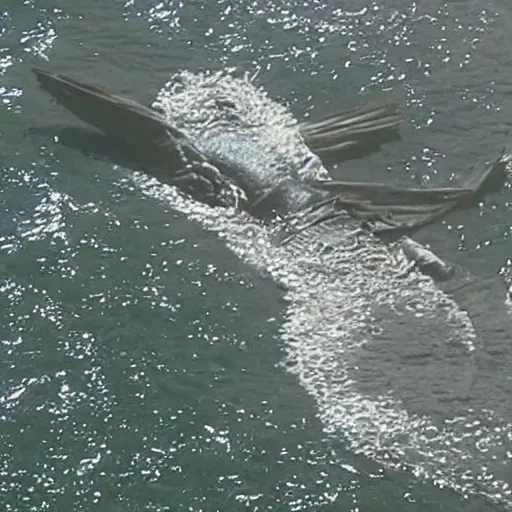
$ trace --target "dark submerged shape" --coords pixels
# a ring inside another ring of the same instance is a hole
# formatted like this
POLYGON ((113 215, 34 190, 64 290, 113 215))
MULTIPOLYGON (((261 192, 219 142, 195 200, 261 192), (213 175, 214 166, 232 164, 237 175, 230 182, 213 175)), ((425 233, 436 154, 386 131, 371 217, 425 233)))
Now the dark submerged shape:
MULTIPOLYGON (((489 187, 503 182, 506 159, 503 155, 479 172, 462 187, 427 188, 403 188, 381 183, 365 183, 338 181, 304 181, 289 173, 263 171, 256 180, 252 169, 234 169, 220 160, 199 150, 191 139, 170 124, 161 113, 129 99, 64 76, 33 69, 41 86, 63 106, 83 121, 97 128, 116 141, 129 144, 143 160, 161 167, 157 177, 163 181, 175 185, 196 198, 213 205, 238 205, 259 217, 269 217, 276 213, 285 215, 307 210, 315 211, 310 226, 328 220, 345 211, 364 222, 369 229, 377 234, 393 238, 409 233, 445 215, 453 209, 471 206, 489 187)), ((365 105, 320 122, 302 124, 300 129, 307 145, 321 156, 327 158, 342 158, 346 153, 373 143, 378 145, 389 132, 396 132, 400 120, 394 105, 365 105)), ((155 175, 154 169, 145 170, 155 175)))

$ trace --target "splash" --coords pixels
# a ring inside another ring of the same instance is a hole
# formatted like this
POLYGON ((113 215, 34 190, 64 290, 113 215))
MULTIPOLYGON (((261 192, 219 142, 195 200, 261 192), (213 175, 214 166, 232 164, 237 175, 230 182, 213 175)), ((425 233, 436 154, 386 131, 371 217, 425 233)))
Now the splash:
MULTIPOLYGON (((428 277, 414 270, 399 247, 385 246, 347 217, 344 225, 321 226, 284 246, 274 245, 275 229, 233 209, 212 208, 186 198, 177 191, 135 172, 133 179, 142 192, 170 205, 207 230, 216 232, 242 260, 258 268, 286 290, 287 310, 281 334, 286 353, 283 367, 297 376, 299 382, 315 400, 327 435, 339 437, 356 453, 362 454, 388 468, 410 471, 419 478, 466 494, 478 494, 512 508, 512 491, 506 481, 507 464, 512 464, 512 454, 507 448, 512 438, 512 424, 490 410, 462 407, 446 410, 440 415, 410 411, 393 387, 382 387, 376 379, 372 390, 371 384, 362 385, 360 369, 373 345, 382 342, 384 329, 392 329, 392 339, 386 341, 431 350, 435 346, 448 347, 457 364, 467 372, 469 381, 475 368, 474 350, 479 338, 470 317, 428 277)), ((179 73, 160 92, 155 105, 177 126, 193 137, 204 136, 215 126, 234 131, 242 126, 265 144, 269 151, 281 151, 292 166, 301 161, 308 152, 298 132, 297 123, 283 106, 276 104, 247 77, 238 79, 231 73, 203 74, 179 73)), ((375 376, 394 361, 373 361, 375 376)), ((429 409, 426 398, 421 407, 429 409)), ((422 389, 416 389, 420 402, 422 389)))

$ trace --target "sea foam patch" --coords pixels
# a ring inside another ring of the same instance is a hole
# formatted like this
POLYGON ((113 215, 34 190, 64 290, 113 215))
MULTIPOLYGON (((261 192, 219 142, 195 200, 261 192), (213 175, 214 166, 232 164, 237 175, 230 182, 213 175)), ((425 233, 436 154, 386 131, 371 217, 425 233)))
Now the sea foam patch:
MULTIPOLYGON (((414 270, 400 248, 384 245, 349 219, 329 230, 331 251, 319 251, 319 243, 326 235, 324 227, 309 231, 294 242, 283 246, 274 245, 275 229, 233 209, 213 208, 187 198, 176 190, 135 172, 132 179, 143 193, 167 204, 226 241, 227 246, 244 261, 260 269, 284 289, 288 305, 281 333, 287 356, 282 366, 297 376, 298 381, 315 400, 327 434, 340 438, 355 452, 364 455, 388 468, 409 470, 418 477, 466 494, 478 494, 512 507, 512 493, 506 476, 512 462, 512 454, 509 448, 512 437, 512 424, 490 410, 467 408, 440 417, 409 412, 392 387, 375 389, 370 393, 362 392, 358 380, 358 367, 364 354, 379 336, 384 321, 393 323, 395 337, 405 343, 425 344, 440 343, 455 347, 468 367, 474 364, 474 350, 478 336, 468 315, 428 277, 414 270)), ((298 132, 297 124, 285 108, 275 103, 247 78, 236 78, 232 73, 202 74, 181 73, 171 79, 159 95, 155 105, 177 126, 193 137, 204 136, 210 126, 225 123, 227 129, 239 129, 245 125, 253 134, 268 142, 269 152, 279 148, 292 165, 301 163, 308 151, 298 132), (229 105, 229 117, 219 105, 229 105)))

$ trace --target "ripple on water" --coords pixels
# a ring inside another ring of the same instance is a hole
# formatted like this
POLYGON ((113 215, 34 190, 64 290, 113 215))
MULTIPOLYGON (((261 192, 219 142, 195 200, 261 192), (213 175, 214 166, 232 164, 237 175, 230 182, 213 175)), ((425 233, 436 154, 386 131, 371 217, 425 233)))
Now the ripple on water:
MULTIPOLYGON (((318 452, 318 444, 308 442, 309 413, 283 428, 275 418, 279 408, 258 397, 257 403, 241 404, 244 358, 232 362, 219 348, 222 344, 242 351, 261 343, 265 350, 272 350, 257 337, 238 334, 241 329, 259 332, 248 309, 241 316, 239 303, 218 304, 227 328, 212 320, 218 298, 208 295, 207 279, 227 280, 200 262, 211 258, 182 242, 153 241, 166 231, 156 220, 124 222, 126 211, 116 212, 37 182, 41 165, 22 172, 9 172, 4 181, 16 191, 30 189, 30 198, 18 209, 15 198, 2 198, 2 206, 11 205, 2 238, 2 359, 9 361, 0 400, 5 411, 0 474, 14 511, 21 501, 38 510, 52 510, 55 503, 72 503, 74 510, 87 510, 92 503, 129 503, 143 489, 151 510, 173 509, 165 501, 176 495, 191 507, 224 506, 226 493, 245 506, 291 506, 306 511, 353 498, 360 484, 335 472, 340 462, 318 452), (210 395, 211 389, 222 389, 230 397, 210 395), (315 468, 302 475, 294 464, 315 468), (186 272, 182 280, 166 281, 179 272, 186 272), (178 331, 177 318, 186 319, 187 326, 178 331), (205 484, 205 493, 196 493, 198 480, 205 484), (281 427, 283 437, 269 435, 281 427), (208 314, 208 327, 200 319, 208 314), (170 255, 160 257, 159 248, 170 255)), ((488 53, 497 40, 487 37, 496 15, 481 4, 431 2, 404 6, 391 2, 341 8, 313 2, 295 2, 217 2, 214 15, 205 16, 203 4, 137 1, 125 2, 125 17, 143 18, 154 33, 193 42, 201 50, 211 50, 220 65, 236 61, 279 74, 285 68, 322 76, 322 82, 303 86, 314 90, 316 105, 332 104, 344 91, 404 87, 411 119, 407 124, 422 136, 407 149, 401 177, 432 184, 444 161, 460 144, 461 132, 472 132, 465 147, 458 149, 464 165, 449 167, 454 176, 490 139, 482 134, 500 117, 482 116, 481 128, 474 130, 473 115, 506 110, 499 78, 494 80, 497 63, 488 53), (443 104, 447 83, 450 87, 450 105, 443 104), (441 133, 445 146, 429 133, 441 133)), ((506 464, 510 459, 510 425, 489 411, 472 410, 438 424, 417 414, 406 414, 392 395, 362 397, 355 366, 364 374, 360 351, 370 350, 364 336, 384 332, 358 293, 365 280, 336 288, 321 275, 312 277, 307 270, 319 261, 294 261, 292 255, 273 252, 267 232, 244 217, 220 215, 200 205, 191 205, 173 191, 133 177, 143 193, 173 206, 221 236, 236 253, 266 270, 290 289, 288 315, 281 331, 288 348, 288 367, 317 401, 322 419, 334 439, 346 435, 353 449, 392 467, 410 467, 416 475, 465 491, 477 489, 507 503, 510 499, 506 464), (341 309, 325 307, 325 297, 336 299, 341 309), (357 335, 350 338, 342 319, 357 335), (328 319, 325 332, 316 328, 328 319), (254 235, 253 244, 247 242, 248 231, 254 235)), ((15 41, 16 52, 0 54, 0 72, 9 79, 0 87, 3 110, 16 108, 22 91, 8 74, 23 56, 44 59, 58 42, 56 25, 40 19, 34 2, 23 3, 34 12, 21 31, 0 17, 0 34, 15 41)), ((425 345, 423 353, 391 354, 395 367, 399 357, 433 357, 450 348, 425 345)), ((429 315, 408 299, 391 305, 420 315, 429 315)), ((262 377, 262 368, 249 367, 258 374, 259 386, 275 378, 275 367, 262 377)), ((455 346, 459 360, 470 361, 468 345, 455 346)), ((468 236, 472 223, 466 221, 457 231, 468 236)), ((375 286, 379 299, 391 301, 382 287, 375 286)), ((342 268, 351 275, 348 256, 342 268)), ((277 403, 291 417, 290 407, 277 403)))
MULTIPOLYGON (((25 207, 18 230, 11 238, 14 246, 2 253, 0 304, 3 317, 0 348, 5 365, 0 396, 2 431, 0 469, 5 510, 18 510, 20 502, 32 510, 50 510, 67 504, 75 510, 88 510, 92 507, 123 508, 143 502, 148 510, 175 510, 173 502, 192 507, 222 507, 229 495, 234 506, 291 506, 297 510, 308 510, 330 504, 340 493, 353 491, 358 485, 327 472, 331 455, 309 433, 315 421, 308 406, 294 399, 295 385, 290 386, 290 405, 278 403, 287 392, 284 388, 270 400, 265 388, 281 381, 273 365, 279 349, 274 342, 266 343, 278 326, 273 318, 279 306, 261 283, 261 293, 248 276, 222 261, 212 263, 211 243, 197 238, 168 238, 180 222, 174 214, 162 215, 162 203, 140 215, 125 215, 144 204, 144 197, 119 194, 119 201, 104 209, 88 201, 48 187, 39 188, 38 179, 25 181, 22 173, 12 174, 10 184, 16 187, 21 181, 37 194, 25 207), (253 320, 243 292, 247 287, 264 296, 270 322, 258 314, 253 320), (256 376, 250 362, 259 361, 256 376), (276 352, 266 367, 268 352, 276 352)), ((116 187, 126 191, 127 183, 122 178, 116 187)))

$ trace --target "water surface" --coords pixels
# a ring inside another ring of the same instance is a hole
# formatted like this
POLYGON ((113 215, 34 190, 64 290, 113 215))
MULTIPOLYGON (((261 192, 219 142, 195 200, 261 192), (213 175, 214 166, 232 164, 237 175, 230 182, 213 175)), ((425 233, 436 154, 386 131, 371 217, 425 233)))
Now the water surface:
MULTIPOLYGON (((5 510, 380 510, 509 510, 512 478, 507 424, 511 423, 509 366, 510 352, 488 357, 500 387, 488 401, 500 409, 498 418, 478 410, 467 411, 468 439, 477 474, 484 459, 492 466, 498 482, 491 497, 452 491, 435 478, 417 478, 410 469, 392 470, 368 456, 354 454, 346 442, 343 423, 320 414, 315 397, 284 364, 288 348, 281 337, 287 308, 283 292, 271 279, 238 259, 223 241, 160 198, 146 194, 130 179, 130 171, 54 143, 50 135, 35 134, 28 128, 76 123, 39 91, 29 69, 35 65, 84 78, 150 103, 171 74, 183 68, 195 71, 232 66, 258 74, 256 82, 301 118, 318 118, 357 100, 357 95, 391 89, 404 101, 402 139, 363 161, 348 162, 333 171, 335 175, 423 185, 462 182, 475 164, 496 155, 507 142, 511 105, 510 84, 509 6, 498 2, 396 2, 247 1, 207 3, 196 1, 63 2, 10 0, 0 8, 0 159, 2 171, 0 250, 2 342, 0 500, 5 510)), ((478 274, 495 274, 509 263, 511 230, 510 191, 508 186, 471 211, 455 214, 419 235, 439 253, 478 274)), ((425 392, 430 373, 414 374, 412 335, 393 344, 369 346, 360 358, 360 390, 371 397, 386 383, 408 401, 409 410, 427 410, 443 418, 452 413, 453 402, 438 399, 452 386, 464 358, 461 351, 435 375, 436 387, 425 392)), ((427 357, 446 356, 442 350, 427 357)))

